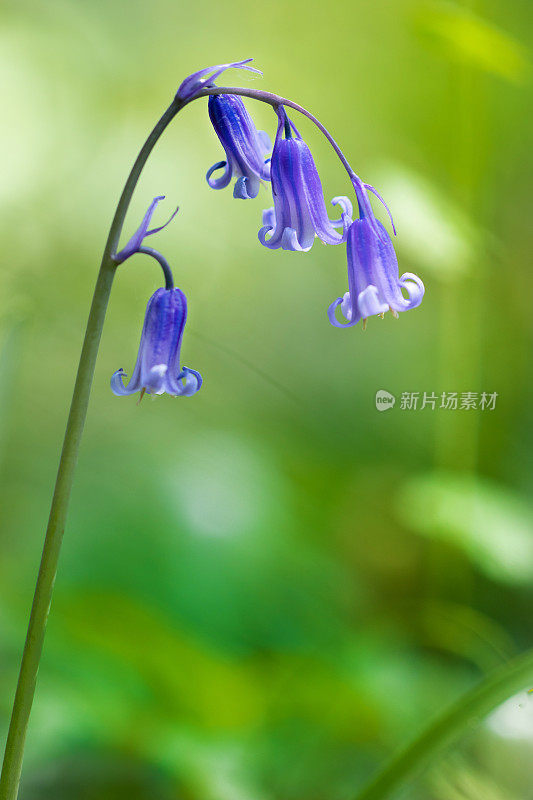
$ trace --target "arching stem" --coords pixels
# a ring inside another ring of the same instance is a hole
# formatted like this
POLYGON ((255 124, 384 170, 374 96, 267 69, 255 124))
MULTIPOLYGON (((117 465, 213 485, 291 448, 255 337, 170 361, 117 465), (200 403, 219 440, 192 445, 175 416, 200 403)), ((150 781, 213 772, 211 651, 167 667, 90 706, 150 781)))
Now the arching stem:
POLYGON ((161 266, 165 279, 165 288, 171 291, 174 287, 174 282, 172 272, 169 264, 165 257, 158 251, 150 247, 141 246, 136 252, 148 255, 155 259, 161 266))

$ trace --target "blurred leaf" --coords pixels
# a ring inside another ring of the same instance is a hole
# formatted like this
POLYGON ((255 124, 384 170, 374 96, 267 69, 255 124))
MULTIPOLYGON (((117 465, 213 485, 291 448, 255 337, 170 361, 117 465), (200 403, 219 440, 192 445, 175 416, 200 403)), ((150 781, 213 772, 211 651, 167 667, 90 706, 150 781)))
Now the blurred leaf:
POLYGON ((72 636, 134 667, 144 678, 155 694, 161 712, 173 718, 186 719, 217 728, 238 727, 256 720, 261 711, 263 703, 259 689, 249 672, 236 662, 200 648, 182 633, 173 629, 160 616, 123 595, 102 593, 72 596, 62 607, 62 619, 72 636))
POLYGON ((513 642, 502 627, 485 615, 467 606, 457 604, 431 601, 424 604, 420 611, 421 625, 426 644, 460 656, 472 662, 483 672, 487 672, 496 667, 514 654, 513 642))
POLYGON ((82 753, 75 753, 55 760, 43 768, 30 771, 23 781, 20 794, 20 800, 92 800, 176 800, 180 797, 173 782, 166 775, 151 764, 141 762, 120 752, 93 752, 85 748, 82 753))
POLYGON ((6 424, 9 419, 13 401, 13 395, 11 391, 16 373, 17 360, 19 348, 20 329, 20 325, 11 323, 10 327, 5 331, 0 328, 0 456, 1 456, 5 437, 7 433, 6 424))
POLYGON ((530 63, 527 50, 522 44, 496 26, 456 4, 448 3, 424 5, 417 16, 421 30, 431 36, 437 45, 441 47, 449 57, 515 82, 523 81, 529 71, 530 63))
POLYGON ((493 579, 507 583, 529 583, 533 577, 533 510, 527 501, 511 490, 477 476, 442 472, 437 472, 412 479, 403 486, 397 497, 397 513, 401 520, 413 530, 425 536, 445 540, 462 549, 483 572, 493 579))
POLYGON ((401 165, 390 165, 382 169, 378 184, 392 211, 398 233, 397 243, 399 250, 404 252, 412 262, 418 265, 424 274, 431 273, 442 282, 450 282, 458 279, 470 271, 475 256, 479 251, 479 233, 447 194, 442 191, 425 176, 419 175, 401 165))
MULTIPOLYGON (((162 720, 196 725, 214 731, 230 731, 265 723, 265 719, 276 721, 296 718, 316 723, 357 738, 372 729, 375 712, 373 700, 353 677, 353 668, 337 667, 320 658, 320 654, 293 655, 281 653, 242 658, 231 658, 191 638, 183 631, 170 625, 161 614, 125 596, 106 592, 77 593, 61 599, 56 605, 56 617, 72 639, 110 656, 123 669, 124 664, 134 668, 151 691, 162 720), (299 679, 305 673, 305 682, 299 679)), ((376 682, 376 671, 369 666, 367 677, 379 697, 382 693, 381 681, 376 682)), ((397 669, 387 666, 387 676, 397 669)))
POLYGON ((490 775, 476 767, 472 762, 461 759, 455 759, 433 773, 431 783, 435 792, 436 800, 520 800, 517 796, 510 792, 508 787, 500 787, 490 775))

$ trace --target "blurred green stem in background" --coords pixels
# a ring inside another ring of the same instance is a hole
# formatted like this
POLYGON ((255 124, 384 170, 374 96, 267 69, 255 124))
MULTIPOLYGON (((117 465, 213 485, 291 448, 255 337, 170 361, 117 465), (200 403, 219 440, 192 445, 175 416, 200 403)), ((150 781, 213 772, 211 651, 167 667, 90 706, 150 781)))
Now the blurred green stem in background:
POLYGON ((400 753, 356 796, 356 800, 384 800, 389 797, 409 778, 416 774, 426 763, 428 759, 460 737, 472 722, 484 717, 497 706, 516 692, 524 688, 528 682, 533 680, 533 650, 530 650, 500 668, 465 695, 460 698, 400 753))
POLYGON ((0 800, 17 800, 27 727, 35 691, 36 680, 44 639, 75 468, 86 416, 99 345, 116 266, 111 257, 116 251, 128 207, 141 172, 156 142, 181 107, 180 102, 174 101, 160 119, 146 141, 135 162, 118 203, 105 248, 91 306, 68 419, 34 597, 8 734, 0 782, 0 800))

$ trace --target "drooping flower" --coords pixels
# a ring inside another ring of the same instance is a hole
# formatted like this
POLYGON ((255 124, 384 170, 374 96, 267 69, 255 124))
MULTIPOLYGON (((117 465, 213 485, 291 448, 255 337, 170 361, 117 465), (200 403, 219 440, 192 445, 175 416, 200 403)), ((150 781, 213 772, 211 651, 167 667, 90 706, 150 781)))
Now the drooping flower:
POLYGON ((148 303, 136 363, 129 383, 125 387, 122 377, 127 377, 122 368, 115 372, 111 379, 111 389, 117 396, 129 395, 138 391, 154 394, 166 393, 176 396, 190 396, 200 389, 202 382, 201 375, 196 371, 186 367, 180 368, 180 347, 187 314, 187 304, 185 294, 178 288, 166 289, 161 287, 153 294, 148 303))
POLYGON ((237 178, 233 193, 235 198, 246 199, 255 198, 259 191, 261 180, 270 180, 270 166, 265 157, 271 148, 271 142, 266 132, 257 130, 241 98, 235 95, 222 94, 209 96, 209 115, 215 131, 225 151, 226 161, 217 162, 208 171, 205 178, 212 189, 221 189, 227 187, 233 177, 237 178), (211 178, 212 173, 221 168, 225 168, 223 174, 217 178, 211 178))
POLYGON ((261 71, 248 65, 253 59, 249 58, 244 60, 205 68, 194 73, 184 79, 177 91, 176 98, 183 101, 192 99, 196 94, 205 88, 212 87, 216 79, 226 70, 230 68, 237 68, 253 72, 262 75, 261 71))
POLYGON ((395 317, 400 312, 412 309, 420 305, 425 291, 423 281, 414 273, 404 273, 400 278, 397 259, 391 239, 382 223, 375 218, 366 192, 367 188, 379 197, 373 188, 362 183, 356 179, 354 184, 359 204, 360 218, 354 221, 349 228, 347 238, 348 282, 348 290, 343 296, 336 299, 328 308, 328 318, 334 327, 350 327, 373 315, 381 315, 390 310, 395 317), (346 322, 340 322, 336 316, 336 310, 339 305, 346 322), (406 291, 408 296, 404 296, 402 290, 406 291))
POLYGON ((131 256, 139 251, 143 244, 143 241, 146 237, 159 232, 165 228, 172 220, 178 212, 179 208, 176 209, 169 219, 164 225, 151 229, 149 227, 154 212, 159 202, 164 199, 164 196, 156 196, 149 206, 138 229, 133 235, 122 250, 121 250, 112 258, 117 264, 122 263, 131 256))
POLYGON ((346 240, 347 231, 351 222, 352 205, 349 199, 343 196, 334 197, 331 204, 339 205, 342 210, 341 219, 330 221, 326 210, 321 182, 310 150, 288 118, 284 109, 280 107, 278 111, 278 127, 271 162, 271 177, 274 207, 263 212, 263 226, 258 233, 259 239, 264 246, 274 249, 281 247, 286 250, 309 251, 317 235, 325 244, 338 244, 346 240), (343 228, 342 233, 335 231, 339 227, 343 228))

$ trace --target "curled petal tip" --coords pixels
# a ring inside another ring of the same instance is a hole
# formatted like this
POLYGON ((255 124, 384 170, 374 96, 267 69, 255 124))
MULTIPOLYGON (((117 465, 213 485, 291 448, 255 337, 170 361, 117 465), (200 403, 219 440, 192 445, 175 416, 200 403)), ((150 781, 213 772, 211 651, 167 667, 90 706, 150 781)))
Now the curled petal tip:
POLYGON ((112 376, 110 383, 112 392, 118 396, 124 396, 130 393, 124 385, 123 380, 127 375, 121 367, 112 376))
POLYGON ((185 379, 185 383, 183 387, 182 396, 191 396, 197 392, 201 388, 203 381, 202 377, 198 371, 190 368, 184 367, 179 377, 185 379))
POLYGON ((206 180, 209 186, 214 189, 221 189, 226 187, 229 183, 232 177, 233 171, 232 165, 227 161, 218 161, 206 172, 206 180), (211 178, 212 174, 219 169, 224 169, 223 174, 217 178, 211 178))
MULTIPOLYGON (((332 198, 331 203, 334 206, 339 205, 343 214, 350 218, 351 222, 353 219, 353 206, 351 200, 346 196, 336 196, 332 198)), ((342 220, 337 223, 338 224, 342 224, 342 220)))
MULTIPOLYGON (((410 310, 416 308, 421 304, 425 291, 425 287, 423 282, 416 274, 407 272, 402 275, 399 280, 400 287, 406 290, 409 297, 407 301, 404 300, 406 304, 406 310, 410 310)), ((400 308, 399 310, 404 310, 400 308)))
POLYGON ((234 186, 233 196, 237 199, 254 199, 259 194, 260 182, 258 178, 254 179, 254 176, 240 176, 237 180, 234 186))
POLYGON ((268 242, 266 238, 268 234, 272 231, 272 226, 268 224, 262 227, 258 232, 258 238, 262 245, 268 246, 268 242))
POLYGON ((344 315, 344 307, 347 294, 349 296, 347 292, 344 297, 337 298, 327 309, 327 314, 329 321, 334 327, 341 328, 346 328, 355 325, 358 320, 353 321, 347 318, 349 320, 344 323, 339 321, 336 316, 336 309, 341 305, 341 311, 344 315))

